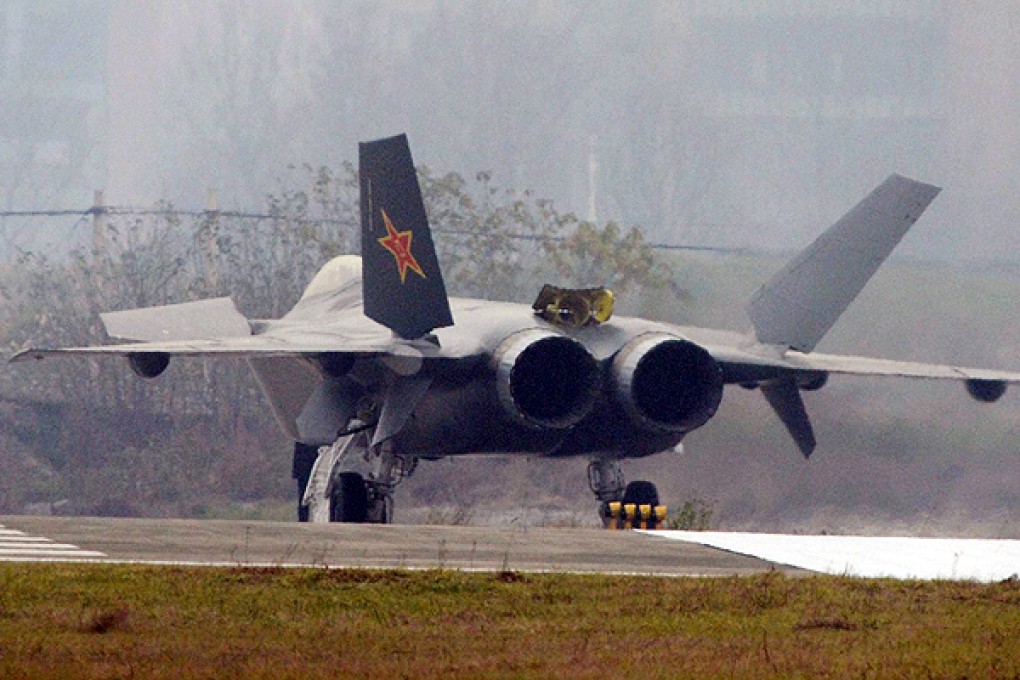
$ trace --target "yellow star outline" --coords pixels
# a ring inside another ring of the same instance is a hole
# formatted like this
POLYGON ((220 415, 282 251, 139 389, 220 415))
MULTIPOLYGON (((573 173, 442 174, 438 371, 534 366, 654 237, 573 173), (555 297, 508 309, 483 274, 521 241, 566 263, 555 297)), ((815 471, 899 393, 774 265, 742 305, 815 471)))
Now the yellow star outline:
POLYGON ((427 278, 424 272, 414 257, 411 251, 411 245, 413 234, 411 230, 398 232, 386 212, 381 210, 383 219, 387 232, 386 236, 377 239, 380 244, 394 256, 400 274, 401 284, 405 283, 408 267, 423 278, 427 278))

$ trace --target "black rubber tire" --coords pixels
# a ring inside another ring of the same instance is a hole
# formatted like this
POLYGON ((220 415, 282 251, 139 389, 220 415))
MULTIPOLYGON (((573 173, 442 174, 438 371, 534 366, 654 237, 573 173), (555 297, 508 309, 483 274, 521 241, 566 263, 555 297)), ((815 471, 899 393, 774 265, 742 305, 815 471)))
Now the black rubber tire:
POLYGON ((301 505, 310 476, 312 468, 318 456, 318 447, 296 442, 294 446, 292 476, 297 482, 297 513, 299 522, 309 522, 309 510, 307 506, 301 505))
POLYGON ((623 504, 650 505, 654 507, 659 505, 659 497, 656 486, 652 482, 640 480, 631 482, 627 485, 622 499, 623 504))
POLYGON ((330 522, 361 523, 367 522, 368 498, 366 486, 361 474, 353 472, 345 472, 337 475, 334 481, 330 501, 330 522))

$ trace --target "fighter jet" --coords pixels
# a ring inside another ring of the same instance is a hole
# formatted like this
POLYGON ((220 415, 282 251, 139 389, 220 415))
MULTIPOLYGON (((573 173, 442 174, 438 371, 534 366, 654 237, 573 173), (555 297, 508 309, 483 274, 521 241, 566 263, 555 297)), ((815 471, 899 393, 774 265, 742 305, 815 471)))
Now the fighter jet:
POLYGON ((604 288, 574 289, 545 285, 531 305, 448 297, 406 137, 402 135, 359 145, 362 254, 336 257, 319 271, 293 309, 279 320, 249 320, 226 298, 102 314, 108 335, 126 344, 22 351, 13 362, 57 356, 120 355, 143 378, 159 377, 173 357, 245 357, 285 433, 295 442, 294 461, 301 520, 386 523, 392 520, 394 487, 422 461, 475 453, 529 454, 544 457, 588 457, 589 481, 604 521, 622 504, 659 505, 655 485, 642 479, 625 484, 620 462, 677 448, 687 434, 712 420, 728 385, 760 390, 805 457, 817 446, 801 392, 821 389, 832 374, 956 380, 978 401, 996 401, 1010 384, 1020 383, 1020 373, 816 353, 815 347, 938 193, 939 188, 897 175, 888 178, 759 289, 747 305, 754 335, 612 316, 613 294, 604 288))

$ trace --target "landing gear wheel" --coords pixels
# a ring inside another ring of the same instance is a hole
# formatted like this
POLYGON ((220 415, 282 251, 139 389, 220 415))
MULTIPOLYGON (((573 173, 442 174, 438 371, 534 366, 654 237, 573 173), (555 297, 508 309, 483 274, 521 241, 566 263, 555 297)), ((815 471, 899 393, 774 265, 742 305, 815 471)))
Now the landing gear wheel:
POLYGON ((656 486, 652 482, 640 480, 631 482, 625 488, 622 504, 649 505, 653 507, 659 506, 659 497, 656 486))
POLYGON ((334 478, 330 498, 330 522, 363 523, 367 521, 369 501, 364 479, 361 474, 354 472, 341 472, 334 478))

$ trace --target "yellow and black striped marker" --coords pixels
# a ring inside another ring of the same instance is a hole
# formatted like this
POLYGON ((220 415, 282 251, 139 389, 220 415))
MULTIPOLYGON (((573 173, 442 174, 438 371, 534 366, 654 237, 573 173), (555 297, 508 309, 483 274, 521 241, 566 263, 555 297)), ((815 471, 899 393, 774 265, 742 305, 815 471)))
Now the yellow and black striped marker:
POLYGON ((624 529, 630 529, 634 528, 634 521, 636 517, 637 509, 637 505, 633 503, 628 503, 623 505, 624 511, 624 529))
POLYGON ((654 508, 655 519, 654 521, 655 527, 653 528, 659 529, 663 528, 668 514, 668 509, 666 505, 659 505, 654 508))
POLYGON ((608 503, 609 513, 609 517, 607 523, 607 528, 613 530, 619 529, 619 523, 622 507, 622 503, 619 501, 612 501, 608 503))
POLYGON ((608 513, 604 520, 605 527, 610 530, 639 528, 644 529, 660 529, 664 526, 668 513, 668 506, 664 505, 651 506, 650 504, 624 504, 619 501, 612 501, 607 503, 608 513))
POLYGON ((652 513, 652 506, 648 504, 643 504, 639 506, 640 520, 640 529, 644 530, 649 528, 649 519, 652 513))

